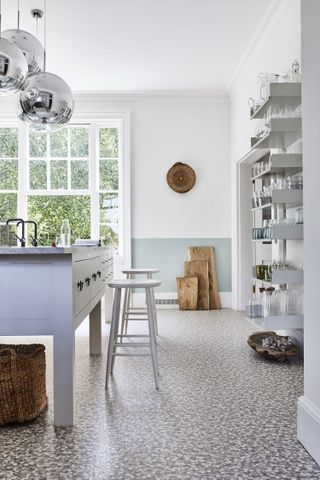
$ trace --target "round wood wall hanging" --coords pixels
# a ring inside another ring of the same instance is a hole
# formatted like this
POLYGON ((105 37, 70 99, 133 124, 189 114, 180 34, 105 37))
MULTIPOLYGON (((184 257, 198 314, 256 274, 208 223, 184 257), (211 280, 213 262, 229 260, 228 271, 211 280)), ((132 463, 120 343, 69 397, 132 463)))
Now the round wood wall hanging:
POLYGON ((167 175, 167 183, 175 192, 180 193, 185 193, 192 189, 194 185, 196 180, 196 176, 194 171, 189 165, 179 162, 177 162, 168 170, 167 175))

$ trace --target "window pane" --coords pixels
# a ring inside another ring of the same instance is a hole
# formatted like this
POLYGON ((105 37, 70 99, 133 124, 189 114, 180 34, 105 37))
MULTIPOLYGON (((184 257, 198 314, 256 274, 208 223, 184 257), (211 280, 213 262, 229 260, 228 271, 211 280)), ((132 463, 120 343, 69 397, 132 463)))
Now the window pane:
POLYGON ((45 132, 41 132, 30 128, 29 133, 29 155, 32 157, 46 157, 47 155, 47 133, 45 132))
POLYGON ((114 158, 118 157, 118 128, 100 128, 99 133, 100 157, 101 158, 114 158))
POLYGON ((51 187, 51 189, 68 189, 68 164, 67 160, 54 160, 50 162, 51 187))
POLYGON ((100 209, 100 223, 110 223, 114 224, 118 223, 119 216, 118 201, 118 193, 104 193, 99 195, 100 209))
POLYGON ((0 128, 0 157, 8 158, 13 157, 18 158, 18 128, 0 128))
POLYGON ((46 161, 42 160, 38 160, 36 161, 30 161, 30 189, 33 190, 46 190, 47 188, 47 165, 46 161))
POLYGON ((71 188, 74 189, 88 189, 89 187, 89 164, 87 160, 82 161, 78 160, 74 160, 76 161, 71 161, 71 188))
POLYGON ((119 184, 119 180, 118 161, 116 160, 100 160, 100 190, 118 190, 119 184))
POLYGON ((38 224, 40 234, 39 236, 41 245, 51 245, 51 243, 60 233, 61 224, 63 219, 69 219, 72 232, 72 243, 77 238, 90 238, 90 196, 36 196, 28 196, 28 218, 35 220, 38 224))
MULTIPOLYGON (((0 160, 0 189, 5 190, 18 190, 18 160, 0 160)), ((0 141, 1 143, 1 138, 0 141)))
POLYGON ((89 128, 71 128, 70 135, 71 133, 71 157, 75 158, 79 158, 88 157, 89 153, 89 128))
POLYGON ((65 128, 61 130, 50 134, 50 156, 54 158, 60 157, 67 157, 68 155, 68 132, 66 128, 65 128))
POLYGON ((103 245, 111 245, 115 248, 118 248, 119 241, 118 226, 119 225, 100 225, 100 238, 102 242, 103 245))
POLYGON ((10 218, 16 218, 17 214, 17 194, 13 193, 1 193, 0 196, 0 221, 5 221, 9 219, 10 218))

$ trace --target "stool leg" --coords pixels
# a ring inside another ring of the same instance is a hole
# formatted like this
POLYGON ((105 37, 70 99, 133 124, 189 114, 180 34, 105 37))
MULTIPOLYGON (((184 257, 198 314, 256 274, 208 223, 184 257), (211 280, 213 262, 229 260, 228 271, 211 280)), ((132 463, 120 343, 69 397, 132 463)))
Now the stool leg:
MULTIPOLYGON (((132 289, 130 288, 126 290, 128 290, 127 303, 126 308, 126 312, 130 312, 129 311, 131 303, 132 289)), ((128 330, 129 317, 129 313, 126 315, 125 328, 125 334, 127 334, 128 330)))
POLYGON ((114 339, 115 337, 115 333, 117 325, 117 320, 119 317, 120 311, 121 289, 117 288, 116 287, 114 297, 112 314, 112 318, 109 336, 107 356, 106 379, 105 384, 105 388, 108 389, 108 383, 111 370, 112 359, 114 339))
POLYGON ((152 296, 150 288, 146 288, 147 307, 148 311, 148 321, 150 341, 150 345, 152 361, 155 381, 155 385, 157 390, 159 389, 158 378, 158 365, 157 350, 155 333, 154 326, 154 315, 152 301, 152 296))
MULTIPOLYGON (((118 314, 116 318, 116 324, 114 332, 114 337, 113 344, 112 355, 111 364, 110 375, 114 374, 113 373, 115 358, 116 348, 117 350, 116 344, 118 341, 119 326, 120 320, 120 314, 121 302, 121 298, 120 296, 119 308, 118 314)), ((117 289, 120 290, 120 294, 121 296, 121 289, 117 289)), ((123 338, 121 337, 120 337, 121 339, 123 338)))
MULTIPOLYGON (((153 305, 154 317, 154 323, 155 333, 157 337, 158 335, 158 328, 157 315, 155 299, 154 290, 155 289, 151 289, 153 305)), ((147 276, 148 279, 152 279, 152 273, 148 273, 147 276)))
MULTIPOLYGON (((128 308, 128 289, 125 289, 125 293, 123 307, 122 315, 121 330, 121 335, 123 335, 125 330, 126 325, 126 321, 128 308)), ((122 338, 121 336, 120 343, 122 343, 122 338)))

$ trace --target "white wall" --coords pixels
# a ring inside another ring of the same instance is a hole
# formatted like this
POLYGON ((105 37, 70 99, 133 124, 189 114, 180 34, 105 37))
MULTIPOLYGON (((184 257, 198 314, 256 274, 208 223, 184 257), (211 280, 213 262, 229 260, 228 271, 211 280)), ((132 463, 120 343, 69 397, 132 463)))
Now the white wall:
POLYGON ((256 38, 239 68, 231 86, 230 95, 230 129, 231 149, 230 153, 231 161, 232 223, 232 264, 233 278, 232 282, 233 300, 233 308, 240 309, 238 294, 237 262, 238 236, 237 220, 236 171, 236 164, 250 149, 250 139, 254 126, 249 117, 248 99, 255 95, 256 76, 261 72, 267 72, 280 73, 290 69, 292 62, 296 59, 300 60, 300 0, 279 0, 277 5, 271 17, 263 24, 263 29, 258 28, 256 38))
POLYGON ((304 395, 299 399, 298 408, 298 438, 320 465, 320 351, 319 346, 320 332, 319 309, 319 293, 318 282, 320 266, 319 244, 320 228, 318 218, 320 166, 319 157, 320 133, 320 118, 319 114, 320 96, 319 84, 320 70, 320 61, 318 51, 320 40, 319 20, 320 16, 320 2, 316 0, 310 0, 302 2, 301 11, 302 37, 302 62, 303 66, 302 99, 304 183, 304 222, 305 262, 304 326, 305 342, 304 381, 304 395))
POLYGON ((131 111, 132 153, 132 234, 133 238, 194 237, 230 237, 230 173, 229 150, 229 105, 227 100, 191 97, 151 97, 145 96, 117 99, 106 96, 95 97, 78 95, 76 99, 75 115, 79 112, 84 113, 122 111, 131 111), (191 191, 183 195, 173 192, 166 183, 166 171, 177 161, 188 163, 194 168, 197 178, 195 186, 191 191))
MULTIPOLYGON (((226 237, 231 237, 230 200, 230 172, 229 149, 230 145, 229 126, 229 103, 227 99, 217 99, 192 95, 176 96, 123 95, 117 96, 98 94, 77 94, 75 98, 75 108, 74 117, 80 116, 117 112, 130 112, 131 119, 132 233, 133 238, 226 237), (170 189, 166 182, 166 172, 174 163, 178 161, 188 163, 194 168, 197 178, 194 188, 186 194, 177 194, 170 189)), ((15 104, 14 97, 7 97, 0 100, 1 104, 0 118, 15 117, 15 104)))

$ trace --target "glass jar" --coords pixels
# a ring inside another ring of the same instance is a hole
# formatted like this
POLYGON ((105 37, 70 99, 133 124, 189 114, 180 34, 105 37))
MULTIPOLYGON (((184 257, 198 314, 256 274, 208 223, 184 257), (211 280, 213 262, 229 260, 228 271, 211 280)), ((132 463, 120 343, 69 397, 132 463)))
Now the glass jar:
POLYGON ((68 219, 64 219, 62 222, 60 234, 61 233, 60 237, 61 239, 61 246, 65 247, 66 246, 70 246, 71 244, 71 230, 70 226, 69 221, 68 219))
POLYGON ((304 208, 300 207, 296 209, 295 216, 295 220, 296 224, 303 224, 304 222, 303 213, 303 209, 304 208))

